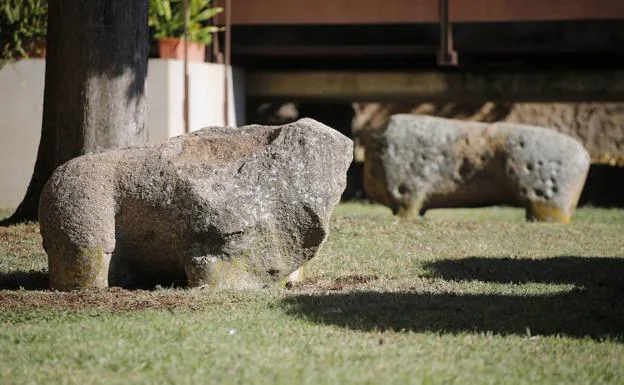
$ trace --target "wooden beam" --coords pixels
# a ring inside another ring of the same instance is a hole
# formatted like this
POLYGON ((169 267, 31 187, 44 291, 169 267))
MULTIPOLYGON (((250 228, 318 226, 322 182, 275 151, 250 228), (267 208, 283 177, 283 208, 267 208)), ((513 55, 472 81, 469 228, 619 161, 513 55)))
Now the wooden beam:
POLYGON ((441 100, 460 101, 624 101, 624 69, 610 71, 553 71, 531 72, 356 72, 315 71, 305 72, 252 72, 247 74, 247 96, 252 99, 273 100, 315 100, 372 101, 395 100, 434 101, 441 100))

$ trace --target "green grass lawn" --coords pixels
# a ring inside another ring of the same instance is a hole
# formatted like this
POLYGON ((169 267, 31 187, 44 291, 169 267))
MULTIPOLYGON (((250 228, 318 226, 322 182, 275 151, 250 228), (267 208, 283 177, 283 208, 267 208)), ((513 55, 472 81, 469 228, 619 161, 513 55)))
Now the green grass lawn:
POLYGON ((624 211, 589 208, 578 209, 570 225, 525 222, 523 210, 508 208, 430 210, 425 220, 398 220, 380 205, 342 204, 334 213, 330 235, 320 254, 308 264, 306 281, 288 290, 242 291, 213 291, 205 289, 161 289, 150 291, 109 290, 67 293, 47 292, 46 259, 36 224, 0 228, 0 384, 127 384, 131 383, 220 384, 248 383, 270 384, 624 384, 624 211))

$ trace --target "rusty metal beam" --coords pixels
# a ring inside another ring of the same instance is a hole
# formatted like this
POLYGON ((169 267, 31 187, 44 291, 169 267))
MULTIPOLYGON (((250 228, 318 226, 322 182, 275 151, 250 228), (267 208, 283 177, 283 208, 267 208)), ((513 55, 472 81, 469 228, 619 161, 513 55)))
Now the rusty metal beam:
POLYGON ((452 4, 451 21, 482 22, 552 21, 573 20, 624 20, 624 1, 618 0, 496 0, 450 0, 452 4))
POLYGON ((482 72, 322 72, 317 71, 291 72, 252 72, 247 74, 247 96, 252 99, 265 100, 368 101, 395 100, 426 101, 563 101, 624 101, 624 70, 606 71, 482 72))
MULTIPOLYGON (((232 15, 232 25, 316 24, 355 24, 438 23, 437 1, 428 0, 236 0, 232 15)), ((454 0, 449 0, 452 11, 448 19, 453 22, 538 21, 557 20, 624 20, 624 1, 619 0, 454 0)), ((223 14, 219 19, 220 24, 224 24, 223 14)))

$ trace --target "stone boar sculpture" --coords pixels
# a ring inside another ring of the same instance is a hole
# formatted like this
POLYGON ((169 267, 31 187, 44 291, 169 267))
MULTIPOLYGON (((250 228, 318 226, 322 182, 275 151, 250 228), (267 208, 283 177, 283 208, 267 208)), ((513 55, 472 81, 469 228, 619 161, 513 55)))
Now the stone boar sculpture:
POLYGON ((568 136, 546 128, 508 123, 489 124, 407 114, 398 114, 391 117, 385 130, 365 138, 364 186, 367 193, 372 199, 391 208, 394 214, 409 217, 424 215, 428 209, 451 207, 473 207, 502 204, 520 205, 526 208, 527 220, 549 221, 568 223, 575 209, 589 169, 590 157, 581 144, 568 136))
POLYGON ((59 167, 45 186, 39 208, 41 233, 49 261, 50 285, 52 289, 65 290, 114 286, 143 287, 184 282, 191 286, 232 287, 261 287, 294 278, 303 264, 314 257, 327 236, 330 216, 345 187, 347 169, 352 159, 352 141, 338 132, 312 119, 303 119, 284 126, 247 126, 239 128, 207 128, 171 139, 157 146, 109 151, 78 157, 59 167))

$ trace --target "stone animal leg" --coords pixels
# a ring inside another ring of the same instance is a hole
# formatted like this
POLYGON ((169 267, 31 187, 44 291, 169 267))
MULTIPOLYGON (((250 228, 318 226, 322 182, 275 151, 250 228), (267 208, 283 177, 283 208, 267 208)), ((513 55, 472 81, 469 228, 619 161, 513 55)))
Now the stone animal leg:
POLYGON ((559 222, 567 225, 570 221, 570 214, 566 212, 563 208, 557 206, 550 203, 540 202, 530 202, 526 210, 526 219, 530 221, 559 222))
POLYGON ((213 286, 212 271, 212 265, 216 263, 217 261, 216 257, 205 256, 201 257, 195 257, 185 263, 184 267, 187 277, 189 287, 197 287, 206 285, 213 286))
POLYGON ((71 290, 93 288, 108 288, 108 274, 111 257, 111 254, 106 252, 103 246, 99 246, 80 248, 73 245, 67 245, 60 247, 57 246, 53 251, 48 250, 50 288, 54 290, 69 291, 71 290))
POLYGON ((206 286, 214 288, 249 288, 262 286, 253 276, 244 262, 237 260, 225 260, 209 255, 190 258, 192 259, 186 262, 184 267, 187 277, 189 287, 195 287, 206 286))
POLYGON ((406 204, 402 204, 399 208, 395 213, 397 215, 402 218, 408 219, 412 219, 424 216, 426 210, 424 207, 424 194, 419 194, 418 196, 412 199, 408 202, 406 204))
MULTIPOLYGON (((53 220, 45 220, 41 222, 41 232, 43 236, 43 245, 48 255, 49 276, 51 289, 65 291, 80 289, 99 288, 108 288, 108 275, 112 252, 115 246, 114 219, 110 213, 100 213, 92 211, 86 214, 77 213, 72 223, 65 223, 63 227, 53 220)), ((41 210, 42 215, 48 215, 45 210, 41 210)))
POLYGON ((400 207, 396 214, 398 216, 405 219, 412 219, 418 217, 420 214, 420 208, 411 205, 407 206, 404 206, 400 207))

